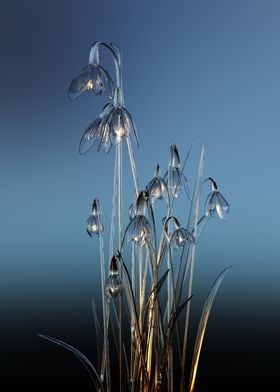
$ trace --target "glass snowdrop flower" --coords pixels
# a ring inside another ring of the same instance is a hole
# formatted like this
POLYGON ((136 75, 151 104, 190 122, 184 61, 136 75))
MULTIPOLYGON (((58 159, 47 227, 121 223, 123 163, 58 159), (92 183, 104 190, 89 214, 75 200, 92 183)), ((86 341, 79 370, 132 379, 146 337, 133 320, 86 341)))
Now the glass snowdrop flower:
POLYGON ((171 245, 175 250, 179 249, 179 247, 183 246, 189 241, 194 243, 195 241, 194 236, 189 232, 186 229, 182 228, 178 220, 175 216, 171 216, 164 221, 165 231, 167 238, 171 245))
POLYGON ((97 145, 98 151, 102 147, 107 154, 110 150, 112 145, 108 137, 108 127, 107 120, 108 122, 108 117, 114 106, 110 103, 105 105, 100 114, 98 118, 91 123, 86 129, 82 137, 80 142, 79 149, 80 154, 85 154, 93 145, 97 145))
POLYGON ((113 108, 108 116, 107 121, 107 128, 109 135, 110 140, 113 145, 119 144, 122 140, 127 138, 128 136, 133 135, 137 145, 138 145, 138 140, 136 128, 131 116, 127 109, 124 107, 124 103, 123 92, 121 88, 116 88, 114 96, 114 103, 113 108))
POLYGON ((153 204, 158 200, 162 200, 162 199, 167 197, 167 185, 165 181, 160 176, 160 168, 158 164, 156 167, 155 176, 149 183, 147 187, 148 192, 149 192, 151 203, 153 204))
POLYGON ((92 237, 95 235, 99 236, 100 233, 104 231, 101 216, 101 211, 99 201, 96 197, 93 202, 91 215, 87 220, 87 222, 86 229, 89 236, 92 237))
POLYGON ((78 97, 86 91, 93 92, 98 95, 105 92, 112 98, 114 90, 114 84, 108 72, 100 65, 96 63, 91 63, 86 66, 75 76, 70 85, 68 91, 68 98, 72 101, 78 97))
POLYGON ((188 242, 195 242, 194 237, 194 236, 185 229, 180 227, 174 231, 171 237, 171 243, 173 247, 175 250, 179 249, 179 247, 183 246, 188 242))
POLYGON ((81 154, 86 153, 95 143, 97 147, 97 151, 103 149, 105 153, 109 153, 111 149, 112 145, 116 145, 133 133, 137 145, 138 145, 138 141, 136 128, 133 122, 132 118, 127 109, 119 104, 118 89, 116 89, 116 94, 117 96, 114 100, 114 104, 112 103, 105 105, 98 118, 89 125, 85 131, 81 139, 79 150, 81 154))
POLYGON ((167 183, 170 196, 171 200, 173 197, 178 198, 181 190, 182 188, 182 173, 179 154, 178 151, 177 146, 173 144, 170 148, 169 162, 168 169, 167 173, 165 174, 164 179, 167 183))
POLYGON ((225 220, 226 216, 229 212, 230 208, 228 203, 226 200, 219 191, 216 182, 210 177, 207 179, 211 182, 212 190, 212 191, 207 198, 206 203, 205 212, 205 216, 211 215, 212 216, 218 215, 219 219, 225 220))
POLYGON ((105 284, 105 295, 109 301, 112 297, 116 297, 121 291, 123 287, 122 281, 119 275, 119 273, 117 263, 117 257, 113 256, 110 263, 109 276, 105 284))
POLYGON ((131 221, 127 229, 127 238, 135 243, 136 245, 141 246, 145 245, 151 238, 151 227, 149 222, 147 218, 143 215, 136 215, 131 221))
POLYGON ((140 191, 138 196, 135 202, 130 205, 129 210, 129 218, 132 219, 137 215, 146 215, 147 209, 147 203, 149 199, 149 195, 147 191, 143 190, 144 191, 140 191))
POLYGON ((127 228, 124 236, 127 240, 135 243, 136 245, 141 246, 145 245, 149 241, 151 240, 152 236, 152 231, 151 226, 149 221, 145 216, 147 208, 148 197, 148 193, 145 191, 141 191, 138 196, 135 204, 130 205, 130 216, 131 220, 127 228))

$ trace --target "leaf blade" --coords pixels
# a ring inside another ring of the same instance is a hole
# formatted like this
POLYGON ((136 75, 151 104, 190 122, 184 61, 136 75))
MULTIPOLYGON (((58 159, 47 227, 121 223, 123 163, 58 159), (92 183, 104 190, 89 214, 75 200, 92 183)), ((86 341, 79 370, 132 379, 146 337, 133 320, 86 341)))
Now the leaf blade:
POLYGON ((228 267, 220 273, 216 279, 206 299, 203 309, 198 329, 197 334, 196 340, 194 348, 190 379, 189 392, 194 392, 194 387, 197 371, 202 345, 207 324, 212 306, 216 295, 219 288, 227 273, 231 267, 228 267))

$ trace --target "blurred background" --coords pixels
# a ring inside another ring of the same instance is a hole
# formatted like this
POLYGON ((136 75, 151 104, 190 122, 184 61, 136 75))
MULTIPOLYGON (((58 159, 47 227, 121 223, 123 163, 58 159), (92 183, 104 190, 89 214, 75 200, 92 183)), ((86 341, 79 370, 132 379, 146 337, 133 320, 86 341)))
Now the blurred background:
MULTIPOLYGON (((280 3, 276 0, 199 0, 195 1, 65 0, 2 0, 0 18, 0 162, 0 247, 1 383, 8 392, 19 388, 30 391, 64 391, 72 387, 89 392, 91 385, 87 374, 71 354, 37 337, 38 332, 67 341, 92 357, 95 349, 91 303, 92 296, 100 304, 100 288, 97 243, 86 235, 85 221, 90 213, 92 199, 97 195, 101 201, 107 226, 110 220, 114 154, 106 155, 93 149, 82 157, 77 151, 83 130, 99 113, 107 98, 85 94, 71 104, 67 97, 67 89, 73 77, 88 61, 89 49, 94 41, 114 42, 122 49, 124 61, 124 82, 126 106, 135 119, 141 147, 135 152, 141 187, 152 178, 157 162, 166 170, 170 143, 177 143, 182 160, 192 142, 195 146, 185 173, 192 184, 202 142, 206 144, 205 177, 212 176, 232 207, 227 223, 214 219, 208 224, 200 242, 196 264, 193 306, 194 312, 193 329, 202 308, 203 302, 216 276, 228 265, 233 265, 216 298, 206 334, 198 376, 197 391, 252 391, 256 389, 268 390, 278 381, 279 365, 280 290, 279 239, 279 205, 280 43, 280 3)), ((125 177, 125 206, 129 206, 133 195, 129 166, 125 177)), ((187 216, 188 202, 180 210, 182 223, 187 216)))

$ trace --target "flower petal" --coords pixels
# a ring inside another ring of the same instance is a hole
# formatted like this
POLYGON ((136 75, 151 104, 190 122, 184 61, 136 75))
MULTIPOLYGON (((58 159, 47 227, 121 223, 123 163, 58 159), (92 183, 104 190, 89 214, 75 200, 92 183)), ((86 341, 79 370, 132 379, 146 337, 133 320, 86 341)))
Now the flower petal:
POLYGON ((109 74, 103 67, 99 65, 98 67, 99 69, 99 73, 102 87, 102 91, 105 91, 111 99, 113 98, 114 94, 114 89, 115 89, 113 81, 109 74))
POLYGON ((131 115, 130 114, 126 108, 123 108, 123 113, 124 119, 126 126, 129 130, 129 134, 131 134, 131 130, 133 130, 133 134, 135 141, 136 144, 139 148, 139 144, 137 130, 134 122, 131 115))
POLYGON ((75 77, 72 81, 69 87, 68 92, 68 96, 70 100, 74 100, 75 99, 79 96, 85 91, 88 90, 88 84, 91 80, 92 74, 92 67, 89 63, 89 65, 85 66, 75 77))
POLYGON ((92 215, 87 219, 87 224, 86 229, 88 234, 92 237, 95 235, 99 236, 100 233, 103 232, 103 226, 101 222, 100 221, 99 217, 92 215))
POLYGON ((112 144, 116 145, 120 143, 123 139, 127 137, 129 133, 129 129, 125 123, 123 113, 122 107, 118 107, 113 110, 113 111, 110 118, 110 132, 109 130, 110 137, 112 144))
POLYGON ((116 275, 115 276, 114 274, 109 276, 105 284, 105 294, 108 299, 110 299, 113 297, 117 297, 121 290, 122 290, 123 286, 122 282, 118 274, 116 275))
POLYGON ((80 154, 84 154, 94 145, 96 141, 100 139, 99 128, 102 121, 102 119, 98 118, 89 125, 83 135, 80 142, 79 149, 80 154))
POLYGON ((173 168, 180 168, 180 160, 178 150, 176 145, 174 144, 172 145, 171 145, 170 149, 169 166, 173 168))
POLYGON ((126 230, 125 236, 127 236, 127 239, 134 242, 136 245, 141 246, 145 245, 151 238, 151 228, 150 224, 148 220, 145 216, 141 215, 136 215, 131 221, 126 230))
POLYGON ((188 241, 193 242, 194 242, 194 238, 192 234, 187 231, 186 229, 180 228, 176 230, 175 230, 171 238, 171 243, 173 247, 176 250, 180 248, 178 247, 184 246, 188 241))
POLYGON ((161 200, 167 196, 167 185, 165 181, 160 177, 156 176, 151 180, 147 186, 149 192, 151 203, 154 204, 157 200, 161 200))
POLYGON ((230 208, 228 203, 224 197, 222 196, 220 192, 217 192, 217 198, 216 211, 218 216, 222 219, 226 219, 226 216, 229 211, 230 208))
POLYGON ((98 152, 102 148, 107 155, 110 152, 112 145, 109 134, 109 129, 108 116, 107 116, 102 119, 102 121, 99 126, 100 142, 98 148, 98 152))
POLYGON ((182 188, 182 173, 180 169, 176 167, 170 167, 164 178, 167 182, 168 188, 172 200, 173 197, 178 198, 182 188))

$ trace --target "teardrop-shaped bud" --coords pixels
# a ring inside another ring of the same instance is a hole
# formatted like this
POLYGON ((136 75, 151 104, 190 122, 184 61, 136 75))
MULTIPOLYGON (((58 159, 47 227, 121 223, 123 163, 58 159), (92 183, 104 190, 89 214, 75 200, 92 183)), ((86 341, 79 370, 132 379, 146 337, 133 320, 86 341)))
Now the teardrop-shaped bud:
POLYGON ((219 218, 224 220, 229 212, 230 208, 228 203, 224 197, 223 197, 219 191, 215 190, 215 191, 211 192, 206 201, 205 214, 206 216, 210 214, 213 217, 216 213, 219 217, 219 218))
POLYGON ((161 200, 167 196, 167 185, 165 181, 160 177, 160 172, 159 165, 157 165, 156 169, 156 173, 155 177, 151 180, 147 186, 148 191, 150 196, 150 199, 152 204, 156 202, 157 200, 161 200))
POLYGON ((178 198, 180 193, 182 189, 182 174, 181 169, 180 169, 176 167, 170 167, 167 174, 167 180, 168 188, 171 198, 176 197, 174 198, 178 198))
POLYGON ((113 257, 111 259, 109 270, 109 271, 111 275, 115 275, 118 274, 118 263, 117 258, 114 254, 113 257))
POLYGON ((176 168, 180 168, 180 159, 177 147, 174 143, 170 148, 169 166, 169 167, 176 168))
POLYGON ((124 118, 122 108, 118 107, 116 108, 115 108, 111 116, 110 121, 110 134, 111 142, 115 145, 119 144, 119 143, 129 135, 130 130, 124 120, 124 118))
POLYGON ((101 213, 99 200, 100 199, 96 198, 93 200, 92 209, 92 215, 96 216, 100 216, 101 213))
POLYGON ((88 234, 92 237, 95 235, 99 236, 100 233, 103 232, 103 226, 100 220, 100 218, 99 216, 91 215, 87 220, 87 224, 86 229, 88 234))
POLYGON ((114 297, 118 296, 121 291, 123 287, 122 281, 119 276, 119 274, 110 274, 105 284, 105 295, 109 300, 113 297, 114 297))

